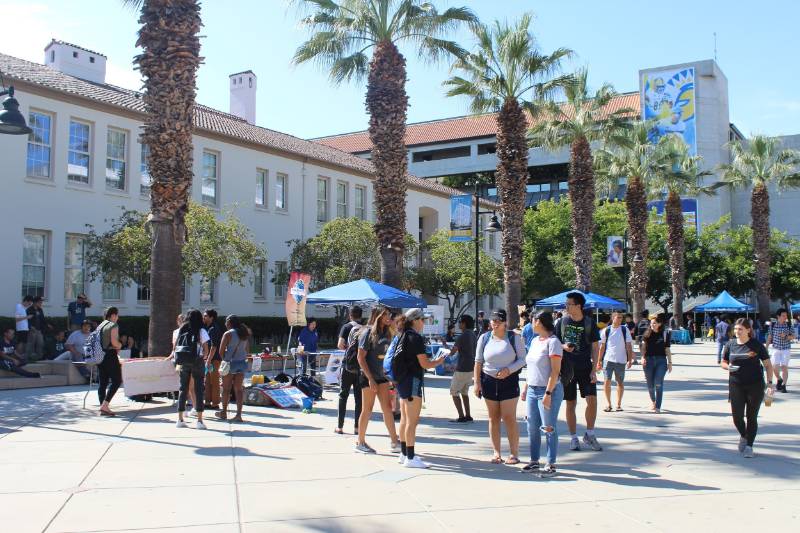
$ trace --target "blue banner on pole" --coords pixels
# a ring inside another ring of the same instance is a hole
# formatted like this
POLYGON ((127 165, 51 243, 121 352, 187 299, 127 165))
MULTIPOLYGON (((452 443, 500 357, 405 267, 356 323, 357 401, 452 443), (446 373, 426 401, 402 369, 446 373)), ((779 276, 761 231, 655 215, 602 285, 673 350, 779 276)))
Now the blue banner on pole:
MULTIPOLYGON (((685 228, 694 230, 696 234, 699 234, 698 207, 698 203, 696 199, 692 198, 681 198, 681 205, 684 218, 684 224, 685 228)), ((656 214, 660 222, 663 222, 666 201, 662 200, 648 202, 648 211, 656 210, 656 214)))
POLYGON ((450 213, 450 235, 449 240, 455 242, 463 242, 472 240, 472 220, 473 216, 472 209, 472 195, 455 195, 450 198, 451 202, 450 213))

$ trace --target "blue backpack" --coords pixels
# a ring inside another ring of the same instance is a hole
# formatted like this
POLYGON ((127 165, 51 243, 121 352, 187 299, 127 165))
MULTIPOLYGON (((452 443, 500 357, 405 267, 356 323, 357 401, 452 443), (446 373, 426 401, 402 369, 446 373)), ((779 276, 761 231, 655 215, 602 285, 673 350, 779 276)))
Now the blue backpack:
POLYGON ((395 335, 388 348, 383 361, 383 367, 385 375, 392 381, 396 382, 403 377, 397 375, 403 372, 396 372, 399 370, 395 364, 397 355, 402 351, 397 349, 404 338, 404 333, 400 335, 395 335))
MULTIPOLYGON (((516 355, 519 356, 516 345, 515 340, 516 333, 512 330, 507 330, 507 339, 509 343, 512 347, 516 355)), ((483 334, 479 340, 479 344, 481 339, 483 340, 483 347, 484 349, 489 340, 492 333, 491 331, 483 334)))

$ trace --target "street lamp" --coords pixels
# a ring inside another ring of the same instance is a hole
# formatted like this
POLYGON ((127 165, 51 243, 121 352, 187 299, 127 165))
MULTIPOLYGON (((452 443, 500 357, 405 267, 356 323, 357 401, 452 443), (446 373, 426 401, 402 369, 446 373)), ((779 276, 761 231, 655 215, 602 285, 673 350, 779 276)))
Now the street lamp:
POLYGON ((488 214, 492 214, 489 224, 484 229, 485 232, 494 233, 502 231, 502 227, 495 212, 493 211, 480 211, 480 204, 479 183, 476 179, 474 188, 475 208, 475 226, 474 230, 475 252, 475 291, 474 295, 475 305, 475 317, 477 331, 481 331, 483 325, 478 326, 477 322, 479 307, 479 274, 480 262, 479 253, 480 249, 479 238, 479 219, 480 215, 488 214))
POLYGON ((14 95, 14 86, 10 86, 6 89, 0 73, 0 82, 4 88, 0 92, 0 96, 9 96, 2 102, 3 110, 0 114, 0 134, 25 135, 32 133, 32 129, 26 125, 24 116, 19 112, 19 104, 14 95))

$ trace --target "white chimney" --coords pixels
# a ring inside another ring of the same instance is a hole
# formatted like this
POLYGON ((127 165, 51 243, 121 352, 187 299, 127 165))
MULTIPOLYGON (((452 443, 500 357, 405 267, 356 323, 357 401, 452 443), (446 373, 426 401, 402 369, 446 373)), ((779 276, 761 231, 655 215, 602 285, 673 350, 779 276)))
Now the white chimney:
POLYGON ((96 83, 104 84, 106 71, 106 56, 102 54, 68 43, 54 39, 53 38, 45 49, 45 60, 44 64, 66 74, 96 83))
POLYGON ((230 84, 230 113, 244 119, 251 124, 255 124, 256 120, 256 102, 257 76, 250 70, 238 73, 229 76, 230 84))

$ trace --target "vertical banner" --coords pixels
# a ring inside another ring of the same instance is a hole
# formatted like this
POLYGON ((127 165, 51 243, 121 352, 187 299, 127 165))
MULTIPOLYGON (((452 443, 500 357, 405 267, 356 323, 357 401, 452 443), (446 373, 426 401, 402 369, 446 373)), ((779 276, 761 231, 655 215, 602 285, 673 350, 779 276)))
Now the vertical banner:
POLYGON ((450 197, 451 204, 450 211, 450 235, 449 240, 455 242, 463 242, 471 240, 472 228, 472 195, 456 195, 450 197))
POLYGON ((308 288, 310 284, 310 275, 297 272, 292 272, 290 277, 285 304, 286 314, 287 319, 290 326, 306 326, 306 316, 305 312, 306 302, 306 297, 308 293, 308 288))
POLYGON ((693 156, 697 155, 696 130, 695 69, 691 67, 675 70, 648 71, 641 74, 640 86, 642 107, 642 118, 646 121, 654 121, 654 125, 649 135, 652 142, 656 142, 665 135, 673 134, 681 137, 689 148, 689 153, 693 156))
POLYGON ((624 250, 623 252, 624 241, 622 236, 609 236, 607 239, 607 266, 614 268, 619 268, 624 266, 624 250))

